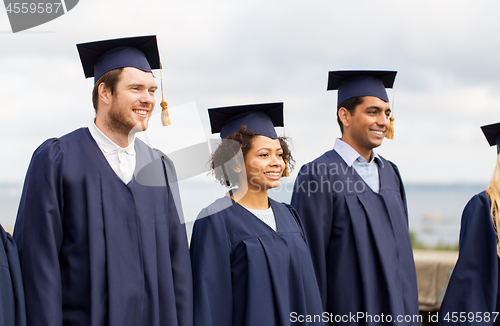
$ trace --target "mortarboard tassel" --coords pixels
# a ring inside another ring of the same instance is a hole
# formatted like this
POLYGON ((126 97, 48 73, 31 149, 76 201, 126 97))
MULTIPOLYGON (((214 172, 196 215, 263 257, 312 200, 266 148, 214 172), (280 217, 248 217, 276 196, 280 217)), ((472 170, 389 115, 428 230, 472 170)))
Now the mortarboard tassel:
MULTIPOLYGON (((288 169, 288 157, 283 157, 283 158, 285 161, 285 168, 281 174, 281 177, 285 177, 285 178, 290 176, 290 169, 288 169)), ((283 137, 287 138, 286 137, 285 132, 285 126, 283 126, 283 137)), ((283 121, 285 118, 286 117, 283 117, 283 121)), ((283 114, 284 115, 285 115, 284 111, 283 114)))
POLYGON ((171 123, 168 112, 168 108, 167 107, 168 103, 162 99, 160 106, 162 107, 161 118, 162 124, 163 126, 167 126, 171 125, 171 123))
MULTIPOLYGON (((284 158, 285 162, 285 168, 282 173, 282 177, 289 177, 289 171, 288 158, 284 158)), ((283 137, 287 138, 286 137, 285 133, 286 131, 285 126, 283 126, 283 137)))
POLYGON ((289 162, 285 161, 285 168, 282 173, 282 177, 289 177, 289 170, 288 163, 289 162))
POLYGON ((394 137, 394 119, 395 121, 394 114, 394 96, 395 92, 393 88, 393 94, 392 92, 393 97, 392 104, 391 117, 389 118, 390 122, 390 124, 387 130, 386 135, 385 137, 388 139, 393 139, 394 137))
POLYGON ((169 118, 168 110, 167 105, 168 107, 168 103, 164 100, 163 91, 162 71, 161 62, 160 63, 160 70, 161 86, 162 100, 160 104, 161 108, 162 108, 161 117, 162 124, 163 126, 167 126, 171 125, 170 116, 169 118))
POLYGON ((393 139, 394 137, 394 121, 395 119, 392 115, 390 118, 390 124, 387 130, 385 138, 386 137, 388 139, 393 139))

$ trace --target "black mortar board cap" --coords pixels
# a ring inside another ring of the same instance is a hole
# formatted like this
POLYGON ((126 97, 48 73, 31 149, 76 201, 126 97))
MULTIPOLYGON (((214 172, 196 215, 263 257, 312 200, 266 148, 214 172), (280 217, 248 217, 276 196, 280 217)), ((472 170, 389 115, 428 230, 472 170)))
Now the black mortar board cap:
POLYGON ((129 67, 133 67, 150 73, 152 69, 160 69, 161 66, 156 37, 154 34, 150 36, 131 37, 76 44, 78 50, 86 78, 95 77, 95 82, 105 73, 116 68, 129 67))
POLYGON ((388 71, 353 70, 349 71, 330 71, 328 81, 327 90, 334 90, 338 89, 338 105, 350 98, 361 96, 374 96, 379 98, 386 102, 389 101, 385 88, 392 88, 393 86, 397 71, 388 71))
POLYGON ((212 133, 220 133, 221 138, 224 138, 239 130, 241 126, 246 126, 248 131, 252 131, 257 135, 263 135, 274 139, 278 138, 274 127, 284 126, 283 111, 283 102, 276 103, 252 104, 208 109, 212 133))
POLYGON ((497 151, 500 151, 500 123, 497 123, 493 124, 487 125, 480 127, 483 132, 490 146, 492 146, 496 145, 497 147, 497 151))

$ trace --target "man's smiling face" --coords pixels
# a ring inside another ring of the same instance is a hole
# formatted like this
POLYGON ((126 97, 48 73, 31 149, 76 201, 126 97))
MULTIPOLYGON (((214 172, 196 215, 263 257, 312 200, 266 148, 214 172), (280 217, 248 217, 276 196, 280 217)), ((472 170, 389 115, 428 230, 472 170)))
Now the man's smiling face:
POLYGON ((344 130, 343 139, 346 139, 349 144, 362 155, 365 152, 371 152, 372 149, 380 146, 387 132, 389 125, 390 108, 388 103, 374 96, 365 96, 362 103, 357 105, 352 115, 347 111, 348 121, 347 126, 344 122, 344 130))

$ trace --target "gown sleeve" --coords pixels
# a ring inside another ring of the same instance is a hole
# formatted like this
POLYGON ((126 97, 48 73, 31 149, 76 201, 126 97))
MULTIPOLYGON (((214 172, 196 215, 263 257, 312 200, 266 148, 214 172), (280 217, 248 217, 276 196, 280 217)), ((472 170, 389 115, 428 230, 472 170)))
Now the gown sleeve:
POLYGON ((199 216, 207 216, 197 220, 194 224, 190 250, 192 263, 194 291, 194 326, 232 326, 232 314, 233 310, 230 243, 224 222, 220 215, 224 213, 216 213, 213 215, 208 215, 202 211, 199 216))
POLYGON ((26 176, 14 230, 14 238, 18 247, 24 285, 28 325, 62 325, 62 294, 60 269, 58 256, 63 239, 62 214, 64 204, 62 193, 63 184, 62 179, 62 164, 64 157, 62 148, 58 140, 52 139, 43 143, 34 153, 26 176))
POLYGON ((296 209, 302 221, 314 266, 322 300, 326 309, 327 295, 327 264, 326 257, 331 234, 332 225, 333 203, 332 193, 324 187, 329 187, 330 183, 326 172, 312 164, 303 165, 294 184, 291 202, 292 206, 296 209))
POLYGON ((491 221, 489 200, 484 192, 470 199, 463 212, 461 224, 459 257, 448 285, 439 314, 439 325, 496 325, 500 323, 500 317, 496 317, 496 323, 494 323, 495 316, 493 312, 497 311, 498 275, 498 259, 496 251, 496 234, 491 221))
POLYGON ((175 297, 178 320, 178 325, 183 326, 191 326, 193 323, 193 291, 190 259, 185 224, 182 223, 182 209, 177 205, 180 205, 180 199, 176 202, 175 197, 179 195, 174 165, 166 156, 162 156, 167 175, 169 189, 167 203, 168 203, 169 227, 170 254, 174 284, 175 297))

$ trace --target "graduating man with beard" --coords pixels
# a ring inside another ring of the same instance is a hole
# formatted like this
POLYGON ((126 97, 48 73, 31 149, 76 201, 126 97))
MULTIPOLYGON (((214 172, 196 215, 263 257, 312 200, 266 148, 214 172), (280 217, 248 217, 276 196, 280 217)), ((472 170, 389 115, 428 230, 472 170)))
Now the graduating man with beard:
POLYGON ((96 117, 88 128, 81 128, 61 137, 47 140, 34 152, 25 181, 14 232, 14 237, 18 246, 26 297, 28 325, 98 325, 135 326, 192 325, 192 279, 186 232, 183 222, 175 171, 172 162, 161 152, 151 148, 135 137, 136 132, 146 130, 155 104, 154 94, 157 88, 151 69, 161 68, 155 35, 86 43, 77 45, 86 77, 95 77, 93 100, 96 117))

